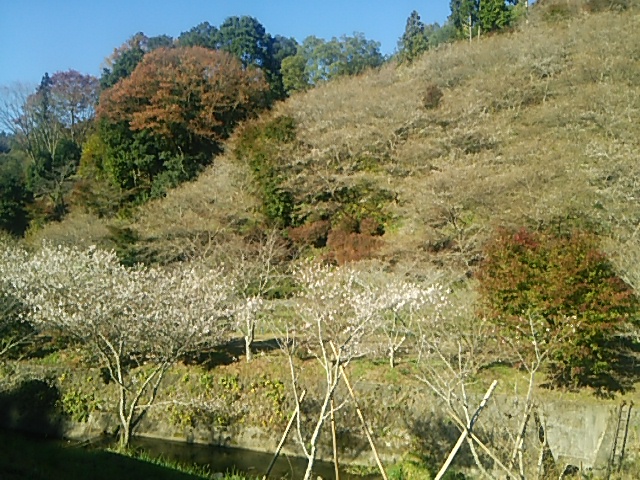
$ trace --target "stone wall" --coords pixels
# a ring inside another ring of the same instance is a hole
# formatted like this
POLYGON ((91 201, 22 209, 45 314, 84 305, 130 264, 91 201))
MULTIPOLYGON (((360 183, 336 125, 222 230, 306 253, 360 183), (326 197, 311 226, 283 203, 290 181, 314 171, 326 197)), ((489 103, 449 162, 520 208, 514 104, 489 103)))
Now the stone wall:
MULTIPOLYGON (((357 393, 366 417, 371 425, 378 449, 386 462, 392 462, 411 450, 427 451, 436 463, 445 457, 460 433, 447 415, 441 403, 424 386, 403 386, 356 382, 357 393)), ((115 435, 119 425, 117 416, 110 412, 107 404, 114 401, 105 396, 99 402, 103 407, 90 412, 84 422, 75 422, 60 414, 59 404, 62 393, 56 391, 56 385, 75 388, 79 385, 88 385, 88 390, 101 389, 108 393, 95 371, 42 368, 14 373, 13 386, 0 393, 0 423, 2 427, 25 429, 82 440, 102 435, 115 435), (71 382, 68 378, 84 376, 71 382)), ((551 452, 559 468, 569 465, 598 472, 606 471, 614 440, 620 400, 597 400, 591 397, 574 398, 553 393, 539 408, 551 452)), ((189 425, 179 424, 172 420, 164 407, 152 408, 135 431, 136 435, 193 443, 245 448, 258 451, 274 452, 290 411, 290 405, 285 405, 278 421, 260 424, 255 419, 266 414, 244 415, 240 421, 226 425, 212 426, 212 422, 200 421, 189 425)), ((499 442, 506 428, 515 431, 521 418, 521 399, 498 393, 491 398, 487 407, 478 420, 476 432, 486 443, 499 442)), ((352 404, 347 404, 336 413, 341 456, 347 462, 373 464, 373 458, 352 404)), ((626 445, 626 458, 640 458, 640 408, 632 408, 626 445)), ((456 468, 473 468, 473 458, 463 448, 456 460, 456 468)), ((242 392, 233 397, 239 408, 251 411, 261 397, 253 397, 253 402, 243 403, 242 392)), ((326 434, 322 438, 320 457, 326 459, 331 457, 330 435, 326 434)), ((537 448, 535 422, 530 422, 528 432, 529 448, 537 448)), ((300 455, 292 434, 283 451, 291 455, 300 455)), ((184 386, 184 377, 169 378, 167 382, 184 386)), ((477 395, 470 403, 475 406, 480 399, 477 395)), ((310 399, 318 393, 310 391, 310 399)))

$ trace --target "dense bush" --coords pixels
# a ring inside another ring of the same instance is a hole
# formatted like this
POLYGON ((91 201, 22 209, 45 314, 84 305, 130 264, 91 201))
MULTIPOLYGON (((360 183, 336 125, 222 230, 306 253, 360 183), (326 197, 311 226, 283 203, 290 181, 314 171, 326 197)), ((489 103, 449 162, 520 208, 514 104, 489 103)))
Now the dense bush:
POLYGON ((4 230, 15 235, 22 235, 27 228, 29 222, 27 208, 31 195, 27 188, 25 176, 24 162, 15 155, 2 153, 0 156, 0 230, 4 230))
POLYGON ((438 107, 443 96, 443 92, 437 84, 433 83, 429 83, 426 87, 423 94, 422 99, 422 103, 425 109, 434 109, 438 107))
POLYGON ((310 222, 298 227, 290 228, 288 232, 289 238, 299 245, 304 246, 311 245, 318 249, 326 246, 327 241, 327 237, 331 229, 331 223, 327 220, 319 220, 310 222))
POLYGON ((349 232, 342 230, 333 230, 328 234, 327 245, 329 248, 328 258, 340 265, 369 258, 380 248, 383 243, 382 239, 378 236, 374 236, 369 232, 349 232))
POLYGON ((611 264, 599 249, 597 239, 592 235, 577 231, 567 235, 559 235, 547 232, 532 232, 522 229, 516 232, 501 231, 487 245, 478 274, 484 315, 497 324, 500 334, 514 339, 531 337, 529 318, 534 317, 543 319, 544 332, 540 332, 540 343, 558 342, 550 366, 550 379, 555 386, 592 386, 608 390, 621 388, 620 368, 625 349, 618 334, 624 322, 637 321, 638 303, 631 288, 617 276, 611 264))
POLYGON ((264 124, 254 124, 247 126, 241 135, 235 150, 236 157, 248 163, 253 173, 261 194, 264 213, 270 222, 279 227, 289 227, 295 223, 295 207, 293 194, 282 186, 283 182, 276 165, 279 145, 292 142, 296 138, 295 122, 291 117, 280 116, 264 124))
POLYGON ((220 149, 220 144, 240 121, 259 112, 266 104, 268 86, 260 70, 253 68, 244 68, 241 62, 229 54, 200 47, 161 48, 147 54, 128 77, 121 80, 111 88, 102 92, 98 109, 99 133, 106 150, 96 157, 101 165, 97 172, 138 200, 163 196, 168 189, 196 176, 220 149))

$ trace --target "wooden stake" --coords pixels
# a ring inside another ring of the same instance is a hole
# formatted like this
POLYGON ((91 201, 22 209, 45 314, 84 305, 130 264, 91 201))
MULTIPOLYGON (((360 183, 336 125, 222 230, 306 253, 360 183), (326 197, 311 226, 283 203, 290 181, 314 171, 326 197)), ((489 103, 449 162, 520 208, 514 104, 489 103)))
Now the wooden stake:
POLYGON ((304 390, 300 396, 296 409, 292 414, 285 431, 278 445, 275 453, 273 458, 270 463, 264 476, 263 475, 263 480, 267 479, 277 459, 284 444, 294 422, 299 410, 299 405, 303 400, 306 394, 306 390, 304 390))
MULTIPOLYGON (((499 467, 503 469, 508 476, 508 478, 516 479, 520 477, 512 473, 488 447, 472 432, 469 432, 469 437, 496 463, 499 467)), ((467 428, 466 427, 465 423, 456 415, 451 411, 448 411, 450 417, 463 429, 467 428)))
POLYGON ((340 478, 339 470, 338 453, 337 449, 336 426, 335 417, 334 413, 335 409, 334 400, 332 396, 330 403, 331 413, 330 417, 331 419, 332 441, 333 445, 333 454, 335 474, 335 480, 339 480, 340 478))
POLYGON ((494 380, 482 400, 478 408, 470 420, 469 425, 464 427, 464 429, 439 472, 433 480, 439 480, 443 477, 468 434, 470 434, 482 410, 485 406, 497 385, 497 380, 494 380))
MULTIPOLYGON (((388 480, 386 473, 380 459, 368 427, 358 403, 354 392, 349 381, 344 367, 340 364, 340 370, 350 395, 354 402, 357 414, 360 420, 368 440, 378 467, 384 480, 388 480)), ((330 344, 337 362, 338 360, 338 353, 332 341, 330 344)))

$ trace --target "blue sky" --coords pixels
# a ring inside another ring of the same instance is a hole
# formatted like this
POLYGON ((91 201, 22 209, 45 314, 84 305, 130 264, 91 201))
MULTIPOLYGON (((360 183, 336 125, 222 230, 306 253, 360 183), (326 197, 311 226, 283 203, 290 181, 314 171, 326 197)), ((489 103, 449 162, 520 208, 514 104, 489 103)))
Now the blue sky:
POLYGON ((217 26, 230 16, 250 15, 258 19, 272 35, 280 34, 301 41, 310 34, 326 39, 362 31, 367 38, 381 43, 381 51, 385 54, 393 53, 411 10, 417 10, 425 23, 444 22, 449 14, 449 0, 341 0, 171 0, 2 0, 0 4, 0 86, 16 82, 38 83, 45 72, 53 73, 73 68, 83 73, 99 76, 103 59, 134 33, 141 31, 150 36, 165 34, 175 37, 194 26, 205 21, 217 26))

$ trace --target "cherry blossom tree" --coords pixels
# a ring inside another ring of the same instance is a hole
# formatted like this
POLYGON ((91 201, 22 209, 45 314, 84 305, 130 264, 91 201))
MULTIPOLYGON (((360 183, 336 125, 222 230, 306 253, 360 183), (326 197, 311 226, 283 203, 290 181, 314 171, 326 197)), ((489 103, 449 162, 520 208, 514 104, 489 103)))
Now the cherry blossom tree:
POLYGON ((257 328, 266 309, 265 297, 273 296, 284 277, 282 266, 283 260, 286 256, 288 250, 283 246, 280 235, 275 230, 268 233, 261 238, 249 245, 243 244, 237 249, 231 249, 226 244, 222 253, 226 257, 232 259, 232 266, 238 300, 235 317, 235 328, 243 336, 245 343, 245 357, 247 362, 251 362, 253 358, 253 346, 257 328))
POLYGON ((76 339, 88 354, 98 358, 117 388, 121 446, 127 447, 133 430, 143 414, 153 403, 165 373, 183 354, 199 347, 220 342, 229 331, 232 312, 229 307, 233 283, 224 277, 220 270, 207 270, 187 263, 172 269, 139 266, 127 267, 120 264, 115 253, 92 248, 86 250, 45 244, 41 249, 32 254, 19 247, 5 245, 0 248, 0 276, 5 291, 27 305, 26 320, 40 331, 56 331, 76 339))
POLYGON ((411 338, 416 338, 420 328, 419 324, 427 317, 429 322, 435 322, 440 318, 441 312, 448 304, 448 291, 440 283, 434 283, 427 286, 392 277, 387 277, 382 284, 378 285, 379 292, 384 292, 385 305, 381 310, 381 315, 377 332, 382 341, 391 369, 395 368, 399 351, 411 338))
POLYGON ((0 363, 7 354, 11 351, 29 343, 33 338, 35 333, 33 329, 27 324, 21 321, 19 314, 22 305, 16 298, 11 295, 6 295, 0 290, 0 363))
POLYGON ((345 266, 338 268, 316 264, 301 267, 294 275, 301 291, 292 303, 293 313, 285 326, 276 330, 283 349, 288 356, 296 407, 296 421, 297 439, 308 462, 304 479, 310 479, 317 452, 319 438, 325 420, 336 410, 333 403, 336 390, 348 364, 354 359, 371 354, 376 348, 375 336, 379 334, 381 326, 387 321, 389 312, 399 311, 409 305, 417 306, 427 303, 440 302, 439 289, 425 288, 398 282, 397 288, 389 288, 386 284, 373 281, 353 266, 345 266), (299 377, 295 359, 296 352, 302 345, 319 364, 324 374, 321 384, 322 397, 319 401, 319 408, 313 415, 310 431, 305 431, 301 418, 299 377))

